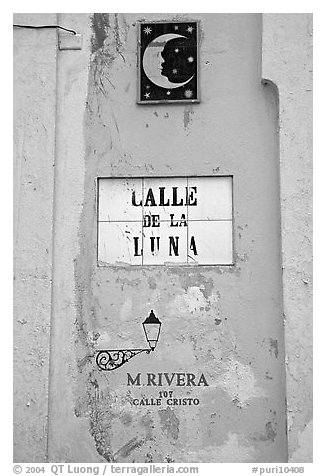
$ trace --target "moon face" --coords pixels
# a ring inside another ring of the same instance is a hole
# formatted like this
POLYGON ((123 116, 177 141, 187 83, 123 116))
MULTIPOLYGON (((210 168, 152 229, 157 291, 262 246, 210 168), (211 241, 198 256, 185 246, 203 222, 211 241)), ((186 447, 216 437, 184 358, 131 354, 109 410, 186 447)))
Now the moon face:
POLYGON ((161 74, 163 58, 162 59, 161 53, 168 42, 173 39, 178 38, 187 38, 183 35, 170 33, 168 34, 164 34, 155 38, 152 42, 148 44, 147 48, 145 49, 142 62, 144 71, 147 77, 156 85, 166 89, 171 89, 178 88, 186 84, 191 80, 193 76, 184 82, 178 83, 173 83, 169 81, 167 77, 161 74))

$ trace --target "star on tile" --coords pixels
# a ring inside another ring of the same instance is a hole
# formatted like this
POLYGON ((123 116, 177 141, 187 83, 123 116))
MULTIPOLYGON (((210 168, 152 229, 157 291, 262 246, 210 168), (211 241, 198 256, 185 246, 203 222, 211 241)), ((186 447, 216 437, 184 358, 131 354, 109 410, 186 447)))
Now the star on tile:
POLYGON ((194 60, 195 59, 191 56, 187 58, 187 61, 190 63, 192 63, 194 60))
POLYGON ((194 29, 194 27, 190 26, 188 26, 187 31, 190 33, 192 33, 194 29))
POLYGON ((175 74, 177 74, 178 71, 175 67, 173 70, 172 68, 172 73, 175 74))
POLYGON ((146 99, 149 99, 150 95, 149 91, 148 93, 147 91, 144 95, 146 99))
POLYGON ((177 47, 174 51, 176 52, 174 53, 178 53, 179 51, 179 49, 177 47))
POLYGON ((146 35, 148 35, 152 32, 152 28, 148 26, 143 29, 145 30, 143 30, 146 35))
POLYGON ((174 28, 174 30, 178 30, 179 26, 177 25, 175 25, 174 28))
POLYGON ((184 93, 185 97, 189 99, 190 98, 193 96, 193 92, 189 89, 186 89, 184 93))
POLYGON ((171 94, 171 91, 167 91, 166 94, 169 95, 171 94))

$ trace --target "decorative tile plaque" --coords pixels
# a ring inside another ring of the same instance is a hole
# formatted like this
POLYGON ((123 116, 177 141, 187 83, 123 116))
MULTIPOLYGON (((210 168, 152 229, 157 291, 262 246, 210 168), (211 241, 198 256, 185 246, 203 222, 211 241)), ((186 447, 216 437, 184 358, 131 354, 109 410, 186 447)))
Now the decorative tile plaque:
POLYGON ((139 81, 138 104, 165 102, 199 102, 198 85, 198 22, 144 22, 139 24, 139 44, 138 53, 139 81))
POLYGON ((222 265, 233 265, 232 180, 231 176, 221 176, 217 177, 119 178, 98 178, 98 260, 101 265, 222 265))

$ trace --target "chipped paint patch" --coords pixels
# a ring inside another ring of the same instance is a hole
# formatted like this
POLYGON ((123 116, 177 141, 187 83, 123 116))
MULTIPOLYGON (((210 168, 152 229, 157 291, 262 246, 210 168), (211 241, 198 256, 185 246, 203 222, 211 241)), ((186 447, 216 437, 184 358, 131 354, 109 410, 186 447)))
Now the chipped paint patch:
POLYGON ((121 321, 127 321, 129 318, 130 320, 132 309, 132 300, 130 296, 128 296, 122 306, 120 313, 120 317, 121 321))
MULTIPOLYGON (((195 272, 189 272, 185 273, 183 269, 177 268, 171 268, 168 270, 169 274, 175 274, 179 276, 180 284, 183 289, 187 292, 188 288, 197 286, 201 291, 206 298, 211 296, 214 286, 214 282, 212 278, 208 277, 201 273, 195 272)), ((220 297, 218 290, 216 294, 220 297)))
POLYGON ((256 436, 255 435, 252 439, 257 441, 257 440, 261 441, 270 442, 274 442, 277 435, 276 428, 274 428, 273 423, 270 421, 266 423, 265 428, 265 432, 256 436))
POLYGON ((194 112, 192 106, 186 106, 184 110, 184 128, 187 129, 192 121, 191 115, 195 113, 194 112))
POLYGON ((277 434, 275 428, 274 430, 273 426, 271 422, 267 422, 265 426, 265 436, 266 440, 269 440, 274 442, 275 439, 277 434))
POLYGON ((108 332, 102 331, 102 332, 98 339, 97 340, 97 344, 99 348, 110 348, 111 345, 113 345, 112 342, 112 337, 108 332))
POLYGON ((148 276, 148 284, 150 289, 155 290, 157 286, 156 282, 154 278, 150 276, 149 278, 148 276))
POLYGON ((313 424, 312 419, 305 427, 303 431, 298 433, 298 444, 296 449, 293 453, 289 458, 289 462, 302 463, 308 463, 312 462, 313 449, 312 445, 313 439, 313 424))
POLYGON ((238 435, 233 433, 229 433, 227 442, 222 446, 217 449, 218 456, 220 462, 246 462, 251 460, 254 450, 250 447, 241 445, 238 435))
POLYGON ((185 308, 188 312, 193 313, 206 307, 207 302, 199 287, 190 287, 187 292, 187 293, 182 296, 179 296, 175 299, 181 298, 180 301, 181 306, 185 308))
POLYGON ((228 369, 222 376, 218 384, 229 394, 233 402, 234 402, 241 407, 245 406, 250 399, 264 397, 265 393, 264 389, 258 386, 252 369, 249 365, 245 365, 234 359, 232 359, 228 369))
POLYGON ((194 286, 188 288, 186 293, 176 296, 176 297, 171 305, 174 309, 178 309, 182 312, 190 313, 193 314, 199 311, 206 311, 210 310, 212 306, 217 304, 218 300, 218 295, 214 294, 208 297, 203 290, 203 288, 198 286, 194 286))
POLYGON ((137 448, 138 448, 143 445, 143 444, 145 440, 143 439, 139 439, 135 437, 130 440, 114 454, 114 460, 115 460, 119 457, 127 458, 126 457, 132 452, 137 448))
POLYGON ((274 350, 274 354, 276 358, 277 358, 279 354, 278 345, 278 341, 275 339, 270 338, 270 344, 271 348, 270 351, 273 352, 274 350))
POLYGON ((178 365, 183 368, 185 360, 190 367, 196 365, 196 357, 194 354, 194 345, 190 337, 190 341, 183 339, 180 335, 180 339, 178 343, 178 346, 174 347, 168 344, 165 347, 166 351, 171 355, 173 355, 173 359, 174 365, 178 365))
POLYGON ((91 19, 91 23, 94 34, 92 38, 92 51, 94 52, 99 49, 103 47, 105 40, 107 37, 110 24, 109 19, 109 15, 107 14, 95 13, 91 19))
POLYGON ((180 423, 174 411, 169 407, 168 408, 160 410, 159 410, 158 414, 159 414, 162 430, 166 433, 168 437, 175 441, 178 439, 179 433, 179 427, 180 423))
POLYGON ((203 463, 208 461, 218 463, 238 463, 254 461, 255 459, 255 450, 252 446, 247 446, 241 443, 241 437, 235 433, 228 433, 228 440, 221 446, 217 447, 211 446, 207 448, 199 450, 195 452, 189 452, 183 456, 184 461, 203 463))

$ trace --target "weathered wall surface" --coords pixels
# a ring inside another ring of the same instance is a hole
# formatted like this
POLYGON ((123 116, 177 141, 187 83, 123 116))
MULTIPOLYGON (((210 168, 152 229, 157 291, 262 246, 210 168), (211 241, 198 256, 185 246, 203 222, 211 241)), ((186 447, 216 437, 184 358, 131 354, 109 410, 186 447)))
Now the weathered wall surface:
MULTIPOLYGON (((46 459, 48 401, 48 374, 49 370, 52 262, 53 187, 54 173, 54 149, 56 94, 56 59, 57 51, 55 30, 32 30, 14 29, 14 249, 14 409, 14 457, 15 461, 40 462, 46 459)), ((56 15, 42 14, 14 14, 14 23, 33 24, 56 23, 56 15)))
MULTIPOLYGON (((79 326, 74 265, 74 261, 80 253, 78 231, 80 218, 84 205, 84 179, 85 171, 84 160, 85 152, 84 129, 85 110, 87 98, 88 68, 90 56, 90 39, 89 16, 84 14, 59 14, 57 20, 58 24, 73 28, 84 35, 82 50, 65 50, 59 52, 57 68, 57 105, 55 191, 54 238, 53 307, 53 316, 51 332, 51 353, 49 423, 49 449, 48 457, 49 461, 73 461, 96 462, 98 458, 90 433, 88 418, 79 418, 76 407, 79 397, 78 384, 79 365, 76 355, 76 348, 79 344, 83 329, 79 326)), ((61 37, 67 33, 60 32, 61 37)))
MULTIPOLYGON (((281 298, 277 115, 278 105, 272 89, 261 84, 261 15, 197 15, 200 22, 201 83, 202 99, 199 105, 140 106, 135 103, 137 78, 137 15, 96 14, 90 18, 90 31, 86 16, 62 15, 60 22, 73 26, 85 36, 83 52, 67 51, 60 53, 58 68, 58 108, 56 186, 54 305, 49 448, 49 459, 59 461, 216 461, 286 461, 284 355, 281 298), (96 266, 96 177, 119 177, 139 176, 234 175, 234 221, 236 257, 234 266, 209 268, 145 267, 140 269, 96 266), (162 336, 154 354, 140 356, 118 371, 108 374, 97 369, 93 358, 96 348, 138 347, 143 340, 141 323, 152 308, 162 322, 162 336), (199 376, 204 373, 209 383, 207 387, 127 387, 127 371, 131 374, 153 372, 191 372, 199 376), (193 397, 201 400, 198 406, 134 407, 131 399, 142 396, 156 397, 159 390, 172 390, 177 398, 193 397)), ((160 15, 145 15, 146 20, 163 19, 160 15)))
MULTIPOLYGON (((59 14, 55 20, 50 14, 39 23, 58 23, 83 33, 83 49, 57 52, 56 150, 55 159, 54 217, 49 201, 43 200, 44 216, 29 232, 48 231, 43 243, 50 241, 53 220, 53 266, 48 460, 57 462, 136 461, 216 462, 287 461, 284 353, 294 379, 287 379, 288 403, 294 417, 289 423, 292 461, 304 461, 300 440, 310 437, 303 430, 311 415, 299 408, 310 404, 309 381, 306 390, 298 387, 310 364, 310 355, 306 354, 302 369, 294 356, 297 351, 291 332, 302 345, 300 352, 307 352, 310 341, 294 331, 298 316, 291 311, 291 320, 286 320, 287 350, 284 345, 281 262, 278 137, 277 133, 278 103, 274 87, 262 84, 261 44, 262 38, 261 15, 195 15, 201 22, 200 46, 202 102, 194 105, 136 105, 137 20, 175 19, 172 14, 161 15, 113 14, 59 14), (96 177, 200 175, 229 175, 234 176, 234 210, 235 266, 210 268, 145 267, 141 269, 97 266, 96 177), (153 308, 163 324, 158 348, 150 355, 141 354, 116 372, 100 372, 95 366, 94 353, 99 348, 140 347, 144 339, 140 324, 153 308), (127 386, 127 371, 132 375, 150 372, 180 372, 205 373, 209 387, 147 387, 127 386), (201 401, 199 406, 134 407, 131 398, 157 396, 158 390, 172 390, 176 397, 196 397, 201 401), (301 401, 294 399, 297 390, 301 401)), ((45 407, 47 372, 34 374, 32 363, 23 377, 17 362, 16 422, 31 430, 16 436, 17 445, 16 460, 42 461, 45 448, 36 435, 46 435, 39 425, 47 420, 45 407), (34 423, 25 418, 32 405, 21 410, 28 386, 25 379, 40 387, 39 414, 34 423)), ((304 173, 296 184, 287 169, 286 136, 295 117, 293 112, 281 124, 281 174, 283 250, 283 268, 286 259, 290 275, 283 274, 283 285, 294 283, 285 293, 285 316, 296 301, 300 282, 298 268, 294 267, 292 223, 299 227, 300 217, 292 218, 300 196, 294 193, 299 182, 309 197, 304 173)), ((24 284, 34 292, 15 295, 20 311, 40 309, 39 318, 49 325, 50 295, 40 292, 29 274, 24 284)), ((281 36, 283 22, 275 16, 279 34, 264 38, 263 76, 278 83, 266 68, 279 63, 278 55, 267 57, 268 43, 279 49, 289 40, 281 36)), ((39 341, 35 333, 38 323, 25 335, 26 324, 18 323, 17 338, 24 353, 49 346, 48 340, 39 341)), ((46 138, 46 160, 53 161, 53 135, 46 138)), ((296 37, 295 20, 289 15, 290 32, 296 37)), ((35 70, 36 78, 42 78, 43 71, 35 70)), ((177 20, 193 20, 182 14, 177 20)), ((37 19, 23 17, 24 24, 37 19)), ((34 99, 39 96, 30 83, 34 99)), ((288 99, 284 111, 292 110, 288 99)), ((47 192, 52 202, 53 186, 47 192)), ((292 172, 297 169, 296 162, 291 162, 292 172)), ((302 298, 301 311, 307 309, 302 298)), ((21 77, 16 82, 18 86, 25 80, 21 77)), ((37 33, 24 30, 23 35, 37 33)), ((25 188, 29 180, 22 177, 25 188)), ((16 135, 21 138, 19 126, 16 135)))
POLYGON ((282 239, 282 256, 286 361, 289 462, 312 462, 312 156, 312 14, 265 14, 263 32, 263 77, 273 81, 278 86, 280 109, 280 156, 282 239))

